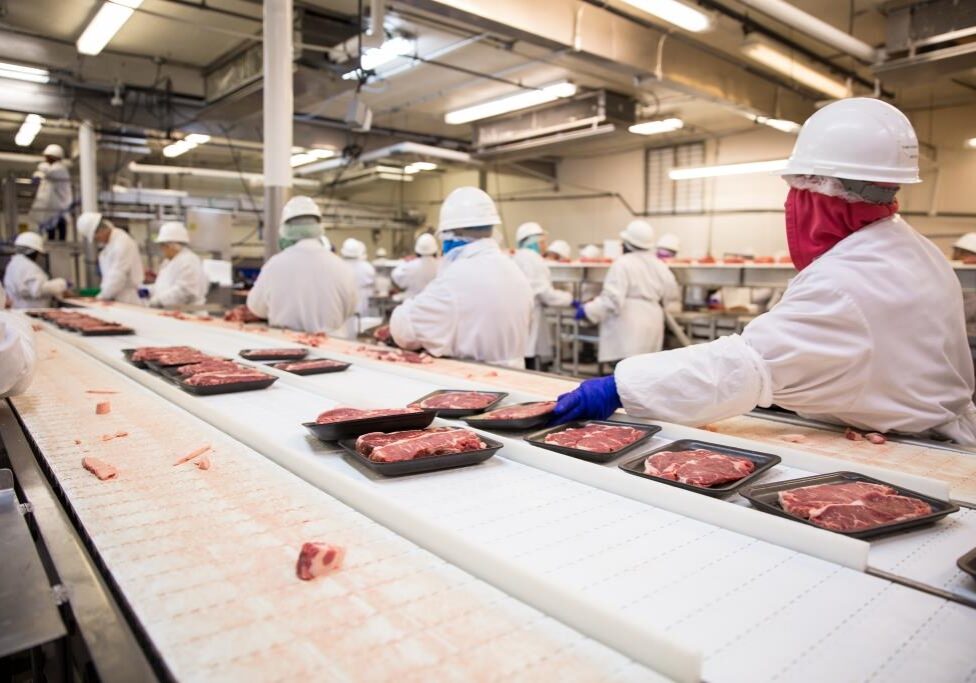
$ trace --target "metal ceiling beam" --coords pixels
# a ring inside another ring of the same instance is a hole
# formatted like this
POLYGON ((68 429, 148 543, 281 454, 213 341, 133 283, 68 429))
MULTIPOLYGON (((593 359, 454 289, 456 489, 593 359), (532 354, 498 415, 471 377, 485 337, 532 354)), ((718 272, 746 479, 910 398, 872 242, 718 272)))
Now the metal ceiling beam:
POLYGON ((803 122, 814 110, 814 101, 767 78, 744 70, 740 64, 696 43, 684 36, 637 23, 600 7, 571 0, 494 0, 489 3, 476 0, 396 0, 395 5, 404 5, 451 18, 474 28, 552 48, 570 48, 577 55, 626 68, 638 76, 653 77, 666 87, 683 92, 704 100, 729 104, 766 115, 803 122))

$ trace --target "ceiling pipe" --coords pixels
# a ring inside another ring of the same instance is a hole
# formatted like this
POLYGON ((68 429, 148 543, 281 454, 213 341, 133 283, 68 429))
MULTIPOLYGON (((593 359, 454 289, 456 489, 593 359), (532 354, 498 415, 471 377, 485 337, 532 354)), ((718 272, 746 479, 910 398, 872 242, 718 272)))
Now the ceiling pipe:
POLYGON ((787 25, 796 30, 862 61, 867 64, 873 64, 882 60, 883 52, 839 29, 792 5, 784 0, 739 0, 744 4, 765 14, 787 25))

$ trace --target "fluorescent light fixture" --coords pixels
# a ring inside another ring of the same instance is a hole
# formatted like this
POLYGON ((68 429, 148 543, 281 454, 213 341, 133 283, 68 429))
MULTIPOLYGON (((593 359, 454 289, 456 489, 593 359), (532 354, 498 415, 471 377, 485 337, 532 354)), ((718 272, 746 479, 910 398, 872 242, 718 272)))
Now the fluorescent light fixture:
POLYGON ((27 115, 24 120, 15 137, 15 143, 19 146, 25 147, 30 146, 41 129, 45 120, 40 116, 32 113, 27 115))
POLYGON ((850 91, 846 83, 836 80, 797 61, 791 56, 778 47, 764 41, 756 36, 751 36, 742 44, 742 50, 748 57, 809 87, 836 99, 842 99, 850 96, 850 91))
POLYGON ((758 116, 751 117, 754 122, 771 127, 786 133, 794 134, 798 133, 801 128, 801 124, 785 119, 779 119, 762 116, 758 116))
POLYGON ((563 81, 539 88, 449 112, 445 115, 444 119, 447 124, 455 125, 462 124, 511 112, 575 95, 578 87, 572 83, 563 81))
POLYGON ((965 141, 964 146, 971 149, 976 149, 976 137, 969 139, 965 141))
POLYGON ((318 160, 327 159, 335 156, 336 152, 328 149, 320 149, 316 148, 307 150, 302 150, 298 148, 297 153, 293 154, 290 160, 291 167, 296 167, 311 163, 318 160))
POLYGON ((628 128, 629 132, 641 135, 652 135, 665 133, 680 129, 685 125, 680 118, 666 118, 668 119, 649 121, 632 125, 628 128))
POLYGON ((49 70, 9 63, 0 62, 0 77, 17 80, 39 83, 47 83, 51 80, 49 70))
MULTIPOLYGON (((414 40, 401 36, 395 36, 385 41, 379 47, 367 49, 363 51, 360 62, 363 71, 372 71, 394 60, 411 54, 414 50, 414 40)), ((342 75, 344 80, 353 80, 358 78, 358 72, 356 68, 342 75)))
MULTIPOLYGON (((132 160, 127 167, 129 171, 136 174, 171 175, 212 178, 232 180, 244 180, 256 184, 262 184, 264 180, 263 173, 241 172, 219 169, 192 167, 143 164, 132 160)), ((294 178, 293 183, 297 186, 308 187, 312 188, 321 187, 321 184, 317 181, 299 178, 294 178)))
POLYGON ((76 42, 78 52, 88 55, 98 55, 128 20, 141 4, 143 0, 106 0, 76 42))
POLYGON ((163 151, 163 155, 168 158, 173 158, 181 155, 193 149, 198 146, 207 142, 212 138, 208 135, 204 134, 193 133, 178 141, 164 147, 163 151))
POLYGON ((681 180, 723 176, 739 175, 778 171, 786 167, 788 159, 778 159, 766 161, 750 162, 734 164, 697 167, 677 168, 669 171, 669 179, 674 180, 681 180))
POLYGON ((652 15, 666 22, 691 32, 701 32, 710 28, 711 22, 707 14, 675 0, 623 0, 635 8, 652 15))
POLYGON ((405 168, 405 172, 410 173, 415 173, 423 171, 431 171, 437 169, 437 164, 431 162, 421 161, 417 161, 407 165, 405 168))

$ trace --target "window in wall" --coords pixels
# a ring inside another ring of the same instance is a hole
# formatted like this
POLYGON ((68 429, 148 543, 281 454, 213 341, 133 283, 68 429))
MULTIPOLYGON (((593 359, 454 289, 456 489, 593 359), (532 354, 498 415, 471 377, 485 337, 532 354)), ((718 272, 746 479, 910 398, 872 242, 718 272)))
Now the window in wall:
POLYGON ((671 168, 704 165, 705 153, 704 143, 693 143, 668 148, 650 149, 646 150, 646 177, 647 181, 645 211, 652 214, 698 213, 704 211, 704 179, 695 179, 676 182, 667 177, 671 168))

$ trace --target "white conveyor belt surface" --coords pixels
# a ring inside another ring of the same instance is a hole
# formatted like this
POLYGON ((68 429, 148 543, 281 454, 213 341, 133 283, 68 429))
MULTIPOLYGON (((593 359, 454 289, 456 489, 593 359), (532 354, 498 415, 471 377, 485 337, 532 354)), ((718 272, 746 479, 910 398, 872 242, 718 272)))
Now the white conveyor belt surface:
MULTIPOLYGON (((262 452, 314 482, 336 487, 336 473, 351 482, 368 483, 392 504, 415 511, 495 553, 661 630, 704 652, 706 680, 749 680, 783 678, 790 680, 857 679, 916 680, 923 670, 928 680, 964 680, 973 673, 967 645, 976 635, 976 611, 876 578, 500 458, 480 467, 396 480, 375 480, 306 435, 298 423, 333 404, 322 397, 281 382, 269 391, 204 398, 185 397, 191 410, 234 427, 246 442, 255 425, 274 438, 262 452)), ((85 339, 82 345, 118 364, 118 349, 132 341, 154 344, 185 342, 213 351, 229 351, 243 339, 223 332, 209 344, 190 332, 137 339, 85 339)), ((368 387, 375 406, 378 396, 392 404, 418 397, 426 388, 403 398, 401 378, 392 369, 385 387, 368 387)), ((163 393, 179 391, 148 375, 143 380, 163 393)), ((137 327, 159 335, 159 330, 136 322, 137 327)), ((339 383, 341 374, 328 379, 339 383)))

